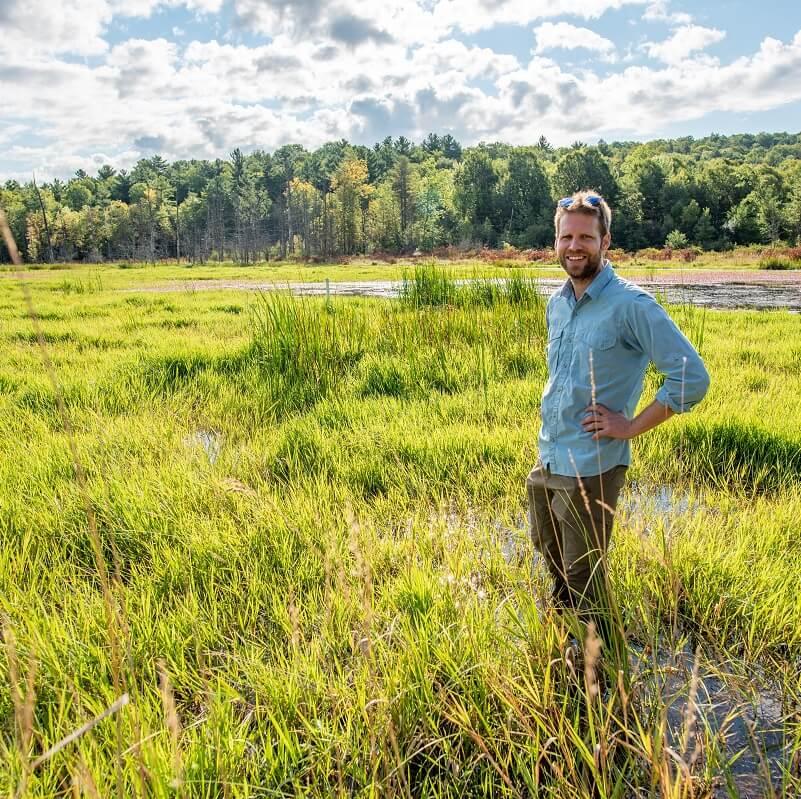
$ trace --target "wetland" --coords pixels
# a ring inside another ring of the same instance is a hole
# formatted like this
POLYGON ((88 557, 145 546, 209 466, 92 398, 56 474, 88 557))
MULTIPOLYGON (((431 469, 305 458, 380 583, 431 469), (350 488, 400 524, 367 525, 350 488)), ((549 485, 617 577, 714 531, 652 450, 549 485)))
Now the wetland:
MULTIPOLYGON (((27 284, 35 319, 17 280, 0 280, 0 609, 4 642, 0 682, 0 785, 5 793, 189 796, 785 796, 801 789, 801 608, 801 346, 798 315, 787 310, 719 310, 681 301, 669 310, 701 352, 713 378, 709 395, 698 408, 637 440, 610 555, 611 580, 628 643, 627 662, 607 675, 607 692, 595 692, 590 672, 575 687, 560 658, 568 633, 548 606, 546 574, 533 557, 524 522, 524 480, 536 455, 539 401, 546 374, 542 277, 522 272, 464 282, 431 265, 408 273, 396 296, 303 296, 214 283, 244 279, 214 271, 205 286, 158 292, 153 269, 37 273, 27 284), (52 748, 124 697, 130 701, 51 755, 52 748)), ((644 402, 654 395, 660 376, 647 372, 644 402)))

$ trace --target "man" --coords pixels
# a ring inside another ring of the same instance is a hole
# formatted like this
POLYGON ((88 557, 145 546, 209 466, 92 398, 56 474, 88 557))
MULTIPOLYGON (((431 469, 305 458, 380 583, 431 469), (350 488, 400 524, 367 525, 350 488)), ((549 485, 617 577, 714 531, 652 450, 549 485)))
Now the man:
POLYGON ((569 279, 551 297, 546 308, 548 378, 542 397, 538 463, 526 479, 532 540, 541 553, 554 580, 553 597, 556 608, 576 610, 581 621, 592 621, 609 646, 613 635, 607 586, 606 558, 616 505, 630 459, 630 440, 659 425, 676 413, 688 411, 705 396, 710 378, 697 352, 651 295, 617 275, 605 256, 610 244, 611 209, 603 198, 591 192, 580 192, 559 201, 555 212, 556 254, 569 279), (648 362, 652 362, 665 379, 652 402, 635 416, 648 362))

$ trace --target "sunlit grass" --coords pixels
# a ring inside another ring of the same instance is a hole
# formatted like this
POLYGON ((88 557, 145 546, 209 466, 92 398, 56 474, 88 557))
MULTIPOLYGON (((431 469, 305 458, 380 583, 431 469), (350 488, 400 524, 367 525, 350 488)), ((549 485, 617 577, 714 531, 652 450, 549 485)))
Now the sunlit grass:
MULTIPOLYGON (((801 463, 801 355, 796 316, 786 313, 673 311, 701 347, 714 381, 708 398, 688 417, 675 419, 638 442, 611 555, 612 582, 632 641, 631 668, 620 685, 608 659, 610 694, 593 696, 592 669, 575 686, 561 659, 567 633, 547 609, 544 575, 534 568, 524 522, 524 479, 535 458, 539 402, 545 375, 542 306, 523 276, 515 290, 454 284, 458 274, 420 273, 403 301, 315 299, 227 292, 149 294, 117 292, 104 272, 67 290, 63 271, 51 282, 30 281, 45 343, 53 360, 87 481, 87 498, 79 491, 62 418, 16 283, 0 282, 0 598, 5 644, 0 669, 0 784, 5 795, 70 796, 75 784, 88 796, 350 796, 703 796, 737 775, 737 760, 698 713, 687 752, 669 734, 659 680, 678 679, 692 693, 693 652, 699 647, 698 675, 721 674, 747 698, 749 681, 760 681, 785 703, 787 745, 776 795, 799 786, 791 770, 799 741, 797 661, 801 653, 801 463), (122 678, 131 703, 34 769, 35 758, 115 701, 110 628, 86 514, 86 499, 94 512, 116 609, 114 634, 123 644, 122 678), (651 499, 663 485, 671 490, 668 508, 651 499)), ((126 279, 150 281, 145 269, 124 271, 126 279)), ((656 391, 656 376, 648 374, 646 399, 656 391)))

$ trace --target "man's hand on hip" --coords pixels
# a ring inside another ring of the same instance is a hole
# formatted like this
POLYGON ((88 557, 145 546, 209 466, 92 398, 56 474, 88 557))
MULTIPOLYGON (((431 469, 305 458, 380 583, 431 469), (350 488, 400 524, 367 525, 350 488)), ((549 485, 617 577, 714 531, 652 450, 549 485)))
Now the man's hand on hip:
POLYGON ((587 406, 582 424, 586 432, 593 434, 591 439, 598 440, 603 437, 615 439, 629 439, 634 437, 635 433, 632 426, 632 422, 624 414, 613 411, 600 404, 587 406))
POLYGON ((582 425, 587 433, 592 433, 592 440, 598 440, 603 437, 615 439, 631 439, 655 427, 674 415, 674 410, 655 400, 633 420, 628 419, 624 414, 613 411, 600 404, 591 405, 586 408, 582 425))

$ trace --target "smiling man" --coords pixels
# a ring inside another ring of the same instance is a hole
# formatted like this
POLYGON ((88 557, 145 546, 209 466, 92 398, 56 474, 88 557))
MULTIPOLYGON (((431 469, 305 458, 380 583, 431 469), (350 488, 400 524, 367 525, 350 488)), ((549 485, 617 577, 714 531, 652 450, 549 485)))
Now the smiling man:
POLYGON ((605 256, 610 244, 611 211, 604 198, 587 191, 560 200, 555 213, 556 253, 569 279, 551 297, 546 308, 548 378, 542 397, 538 463, 526 479, 532 540, 541 553, 554 580, 553 599, 557 609, 573 608, 583 621, 593 620, 608 645, 611 634, 607 583, 606 558, 617 500, 630 462, 630 440, 664 422, 674 414, 689 410, 704 397, 709 385, 709 375, 694 347, 650 294, 618 276, 605 256), (665 377, 652 402, 635 415, 649 361, 665 377))

